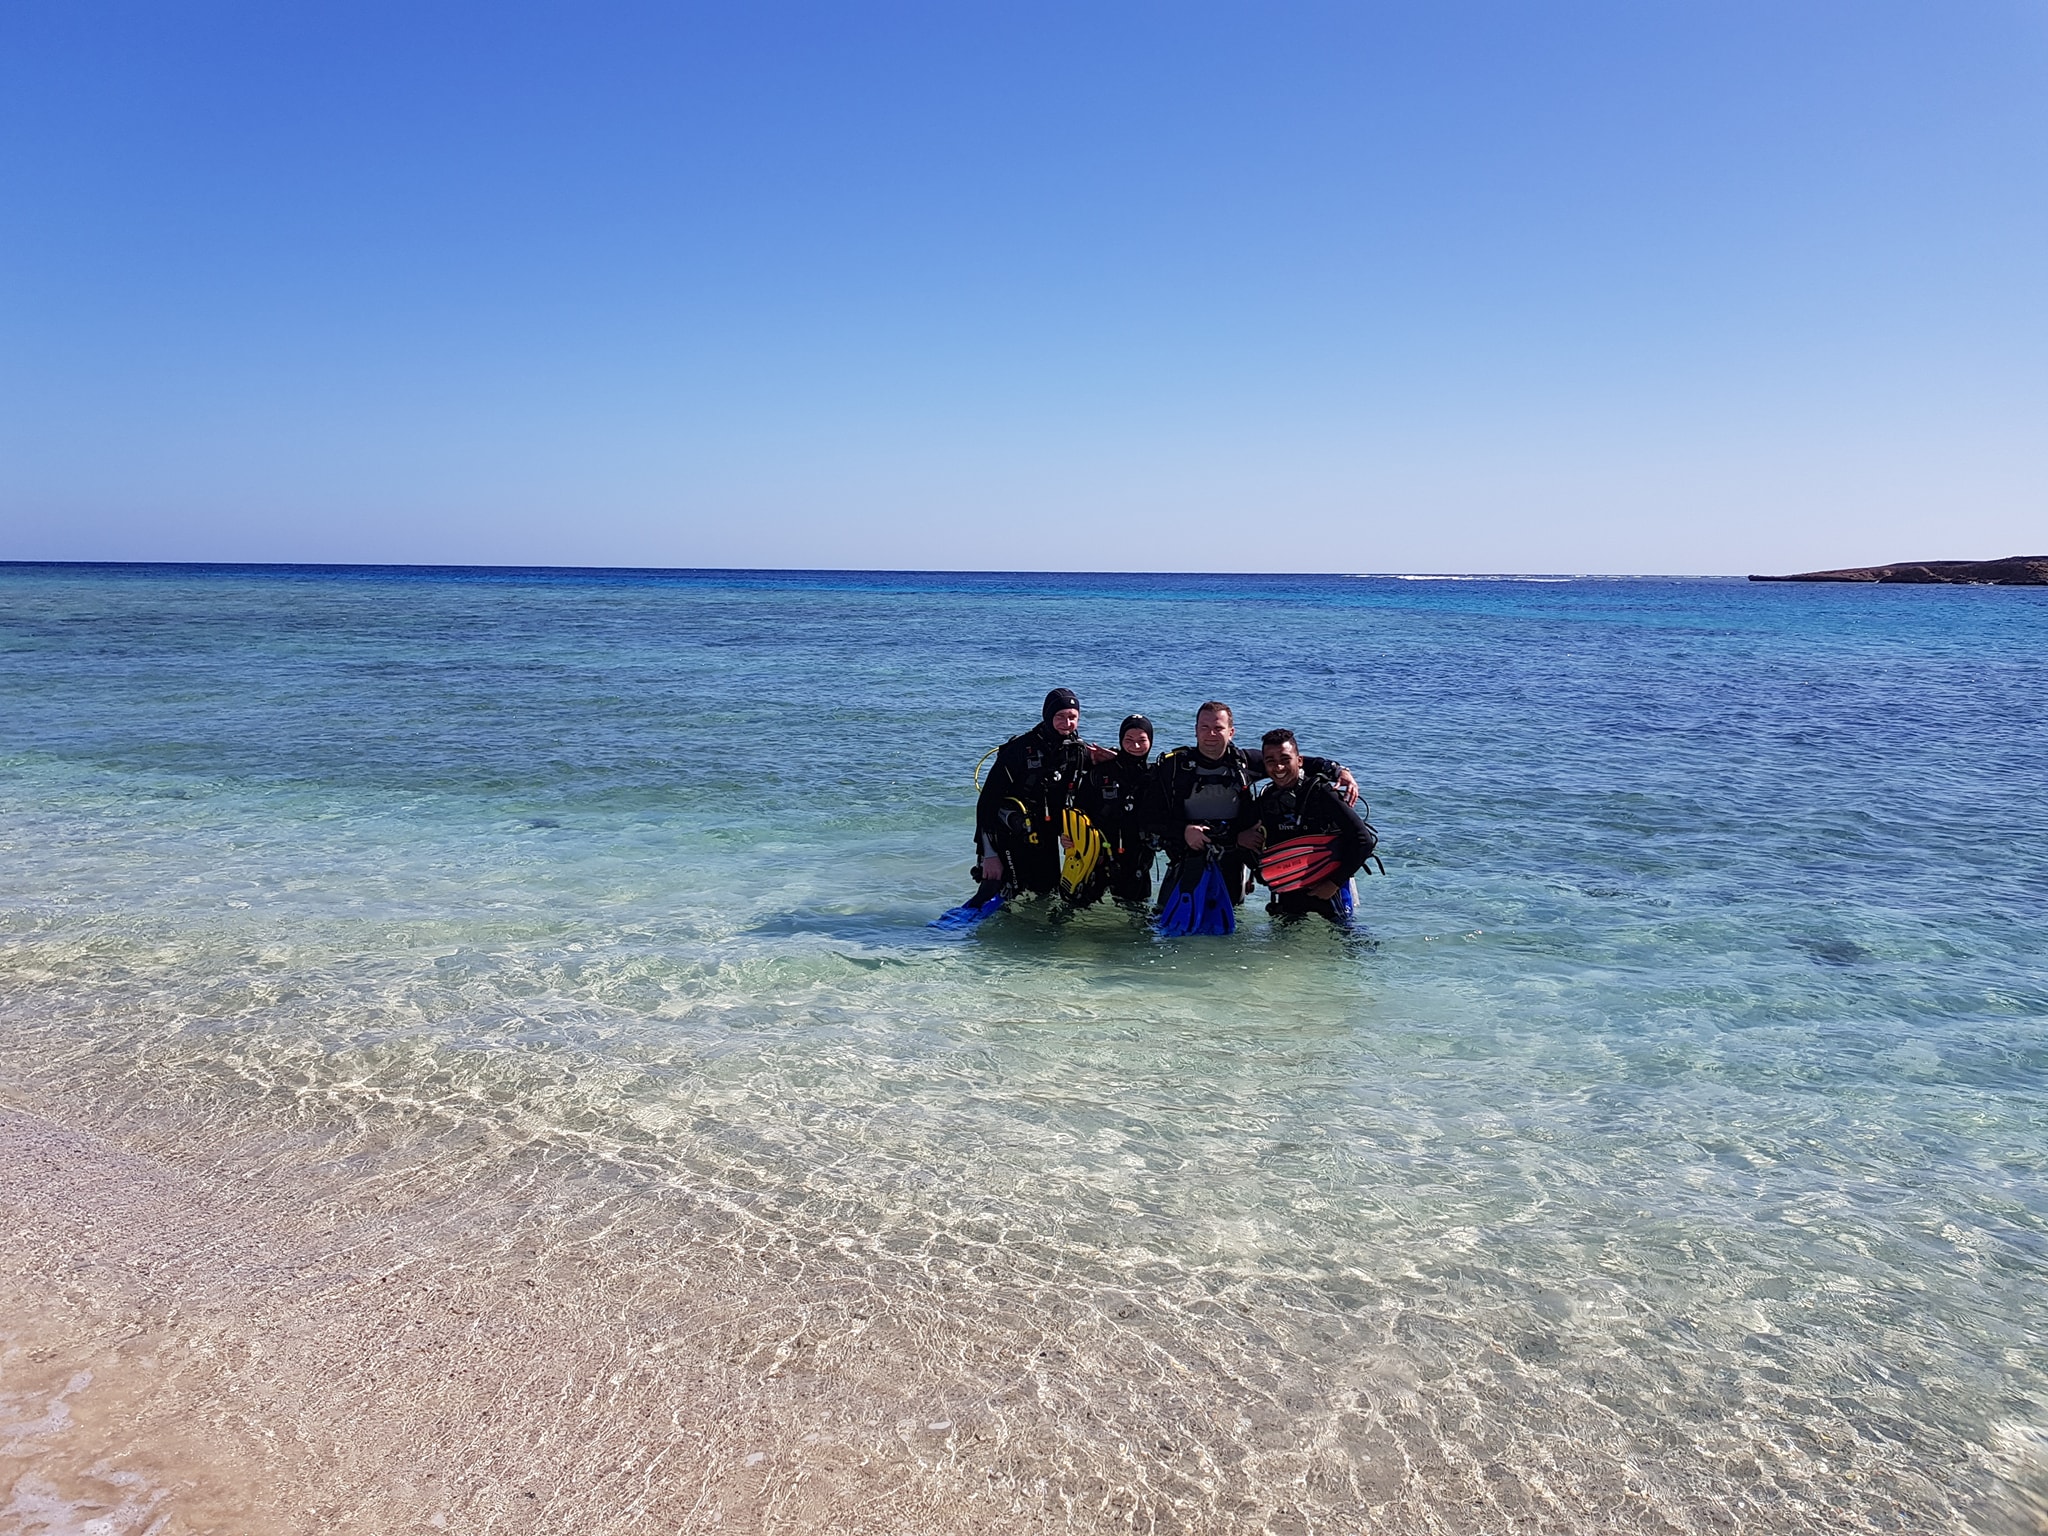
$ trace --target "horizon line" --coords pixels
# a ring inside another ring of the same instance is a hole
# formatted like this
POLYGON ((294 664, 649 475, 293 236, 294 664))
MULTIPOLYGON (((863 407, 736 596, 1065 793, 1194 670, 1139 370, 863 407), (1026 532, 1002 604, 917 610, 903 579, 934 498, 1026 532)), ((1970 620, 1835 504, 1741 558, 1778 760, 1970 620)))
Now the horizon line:
POLYGON ((1153 570, 1134 568, 1067 570, 983 567, 969 568, 754 566, 685 566, 388 561, 0 559, 0 569, 149 569, 228 572, 422 572, 528 574, 738 575, 831 576, 1018 577, 1072 578, 1098 576, 1139 576, 1192 579, 1243 578, 1379 580, 1664 580, 1743 581, 1747 577, 1728 573, 1555 571, 1295 571, 1153 570))

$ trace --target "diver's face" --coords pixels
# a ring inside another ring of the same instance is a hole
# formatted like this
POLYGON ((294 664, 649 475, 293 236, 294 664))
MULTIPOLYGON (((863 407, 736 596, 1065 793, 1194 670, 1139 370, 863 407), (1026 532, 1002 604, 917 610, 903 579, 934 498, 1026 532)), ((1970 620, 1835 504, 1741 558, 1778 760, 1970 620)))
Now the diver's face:
POLYGON ((1148 756, 1151 745, 1151 738, 1149 733, 1139 727, 1133 727, 1122 734, 1121 741, 1122 750, 1128 754, 1141 757, 1148 756))
POLYGON ((1196 719, 1196 735, 1198 748, 1204 756, 1212 759, 1222 756, 1234 737, 1234 725, 1227 710, 1203 710, 1196 719))
POLYGON ((1275 785, 1283 789, 1292 787, 1302 778, 1302 764, 1297 745, 1292 742, 1282 742, 1264 746, 1262 754, 1265 769, 1275 785))
POLYGON ((1056 711, 1051 718, 1051 725, 1056 735, 1063 737, 1072 736, 1078 732, 1080 713, 1078 708, 1070 707, 1056 711))

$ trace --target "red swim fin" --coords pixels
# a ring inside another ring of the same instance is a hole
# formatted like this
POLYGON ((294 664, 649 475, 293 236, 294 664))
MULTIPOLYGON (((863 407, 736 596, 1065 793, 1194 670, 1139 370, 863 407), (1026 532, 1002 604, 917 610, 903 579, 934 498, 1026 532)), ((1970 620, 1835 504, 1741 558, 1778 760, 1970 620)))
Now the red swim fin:
POLYGON ((1338 838, 1333 832, 1304 835, 1275 844, 1259 856, 1259 878, 1274 892, 1285 892, 1312 886, 1334 877, 1342 865, 1336 850, 1338 838))

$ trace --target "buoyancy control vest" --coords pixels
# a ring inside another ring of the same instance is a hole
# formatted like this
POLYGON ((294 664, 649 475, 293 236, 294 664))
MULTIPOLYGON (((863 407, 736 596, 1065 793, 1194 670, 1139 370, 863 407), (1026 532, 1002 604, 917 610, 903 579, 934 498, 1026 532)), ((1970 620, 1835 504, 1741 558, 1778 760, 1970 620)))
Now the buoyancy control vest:
POLYGON ((1251 787, 1256 775, 1248 755, 1232 744, 1219 759, 1204 759, 1194 746, 1176 748, 1163 756, 1155 768, 1146 829, 1175 858, 1182 853, 1185 827, 1198 823, 1216 832, 1235 830, 1248 822, 1252 800, 1251 787))
POLYGON ((1116 852, 1132 852, 1143 846, 1146 805, 1153 768, 1149 758, 1120 751, 1089 764, 1083 808, 1092 816, 1116 852))
POLYGON ((1357 809, 1347 803, 1330 778, 1306 773, 1292 786, 1269 785, 1257 798, 1255 810, 1269 846, 1308 834, 1335 833, 1345 845, 1346 862, 1362 863, 1373 855, 1377 845, 1377 831, 1367 819, 1369 808, 1361 801, 1357 809))
POLYGON ((1042 724, 1003 743, 980 790, 976 812, 977 834, 985 851, 993 851, 993 843, 1003 830, 1036 839, 1056 834, 1061 813, 1075 805, 1085 786, 1087 771, 1099 751, 1078 737, 1058 737, 1042 724))

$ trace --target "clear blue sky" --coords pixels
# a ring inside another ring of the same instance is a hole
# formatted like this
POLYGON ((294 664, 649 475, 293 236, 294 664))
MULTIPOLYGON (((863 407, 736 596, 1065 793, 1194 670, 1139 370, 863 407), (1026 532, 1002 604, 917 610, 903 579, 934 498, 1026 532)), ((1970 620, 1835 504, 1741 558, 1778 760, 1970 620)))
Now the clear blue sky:
POLYGON ((202 3, 15 0, 0 10, 0 558, 261 559, 975 568, 1742 572, 1902 558, 2048 552, 2048 0, 1419 0, 1412 4, 1010 4, 202 3))

